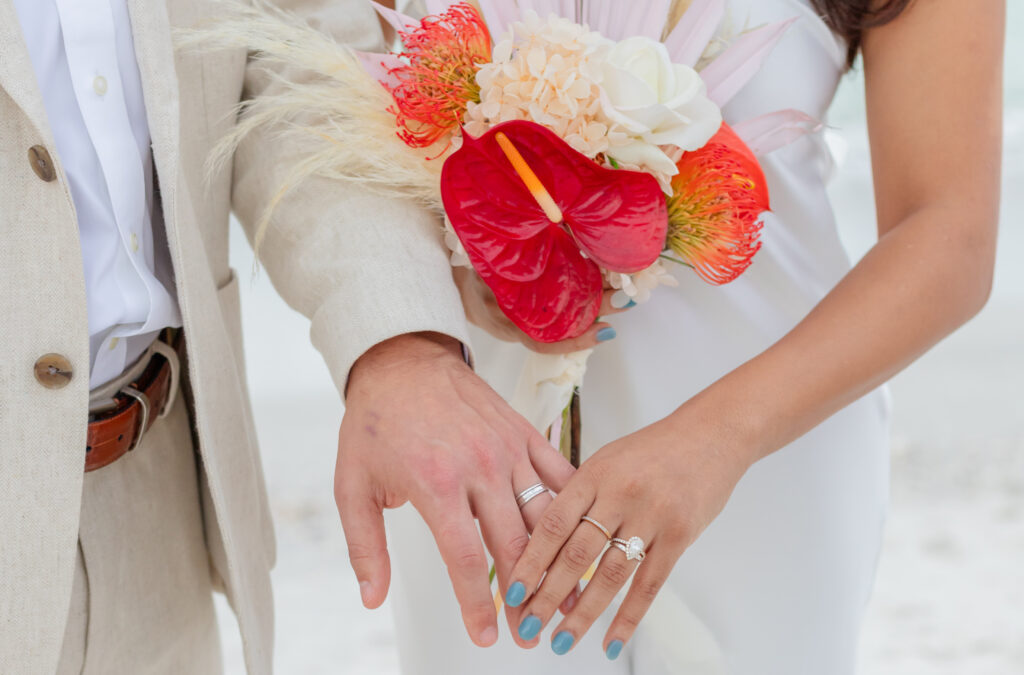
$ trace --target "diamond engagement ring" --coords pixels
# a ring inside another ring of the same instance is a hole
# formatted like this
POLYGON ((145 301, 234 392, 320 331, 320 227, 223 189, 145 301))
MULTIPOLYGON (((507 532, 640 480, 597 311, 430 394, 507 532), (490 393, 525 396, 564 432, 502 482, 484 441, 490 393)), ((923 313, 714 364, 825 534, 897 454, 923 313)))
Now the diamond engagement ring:
POLYGON ((598 528, 605 536, 608 541, 612 539, 610 531, 604 526, 596 520, 588 516, 584 516, 581 518, 581 522, 587 522, 598 528))
POLYGON ((538 483, 525 489, 516 496, 516 501, 517 505, 521 510, 525 507, 527 503, 536 497, 547 492, 548 488, 542 483, 538 483))
POLYGON ((610 544, 623 552, 626 556, 627 560, 635 560, 642 563, 646 556, 645 547, 645 542, 639 537, 634 536, 627 540, 619 538, 614 538, 610 540, 610 544))

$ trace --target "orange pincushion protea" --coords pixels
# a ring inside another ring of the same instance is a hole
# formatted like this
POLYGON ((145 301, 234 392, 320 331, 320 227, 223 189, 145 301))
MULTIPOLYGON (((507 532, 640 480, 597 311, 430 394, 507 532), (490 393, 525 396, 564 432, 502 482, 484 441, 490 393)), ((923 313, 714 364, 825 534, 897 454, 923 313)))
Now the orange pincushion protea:
POLYGON ((733 281, 749 267, 755 254, 760 250, 761 217, 769 208, 769 196, 763 171, 753 153, 728 125, 723 124, 718 133, 700 150, 685 153, 677 165, 680 173, 672 180, 673 195, 668 200, 669 225, 666 245, 708 283, 719 285, 733 281))
POLYGON ((396 115, 400 138, 411 147, 430 147, 458 126, 469 102, 480 100, 476 76, 479 65, 491 61, 491 37, 479 11, 467 3, 460 1, 441 15, 425 17, 418 28, 399 33, 405 49, 400 55, 404 65, 388 71, 398 83, 387 86, 396 103, 391 111, 396 115))

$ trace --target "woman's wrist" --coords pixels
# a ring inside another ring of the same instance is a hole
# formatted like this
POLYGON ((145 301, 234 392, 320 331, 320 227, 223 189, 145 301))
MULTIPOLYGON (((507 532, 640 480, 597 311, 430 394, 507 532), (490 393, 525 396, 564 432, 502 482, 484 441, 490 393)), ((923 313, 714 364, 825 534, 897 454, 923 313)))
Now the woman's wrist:
POLYGON ((675 429, 676 438, 685 438, 688 444, 697 443, 714 450, 719 457, 730 464, 741 475, 752 465, 774 450, 766 440, 771 437, 769 406, 751 401, 749 388, 734 387, 735 378, 730 374, 712 385, 682 405, 664 421, 675 429))

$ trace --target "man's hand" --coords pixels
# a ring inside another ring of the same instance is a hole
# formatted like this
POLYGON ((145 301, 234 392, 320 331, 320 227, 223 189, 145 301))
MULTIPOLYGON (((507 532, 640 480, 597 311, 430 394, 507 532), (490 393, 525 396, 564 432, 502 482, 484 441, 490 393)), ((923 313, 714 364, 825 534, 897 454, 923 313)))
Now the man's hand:
POLYGON ((340 429, 335 495, 347 541, 351 563, 359 582, 364 606, 375 609, 385 600, 391 578, 382 511, 411 501, 431 529, 447 568, 470 638, 480 646, 491 646, 498 638, 496 615, 488 578, 488 564, 473 517, 479 519, 484 541, 493 556, 502 594, 506 592, 511 570, 529 541, 528 528, 537 522, 551 499, 546 494, 531 501, 520 514, 514 495, 539 481, 558 491, 574 473, 571 465, 464 363, 458 341, 435 334, 404 335, 376 346, 357 361, 350 376, 345 415, 340 429))

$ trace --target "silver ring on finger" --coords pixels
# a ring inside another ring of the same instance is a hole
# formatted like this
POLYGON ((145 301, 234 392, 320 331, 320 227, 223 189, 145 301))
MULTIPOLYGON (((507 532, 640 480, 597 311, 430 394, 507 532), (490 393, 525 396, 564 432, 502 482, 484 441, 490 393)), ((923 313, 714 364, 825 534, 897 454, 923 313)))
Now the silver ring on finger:
POLYGON ((544 493, 548 492, 548 488, 542 483, 538 483, 525 489, 516 496, 516 503, 520 510, 524 508, 528 502, 544 493))
POLYGON ((645 543, 640 537, 633 536, 627 540, 620 538, 612 538, 609 543, 623 552, 628 560, 636 560, 639 564, 646 558, 645 543))
POLYGON ((610 541, 612 538, 610 531, 602 524, 589 516, 585 515, 581 517, 581 522, 586 522, 596 527, 605 535, 606 539, 610 541))

